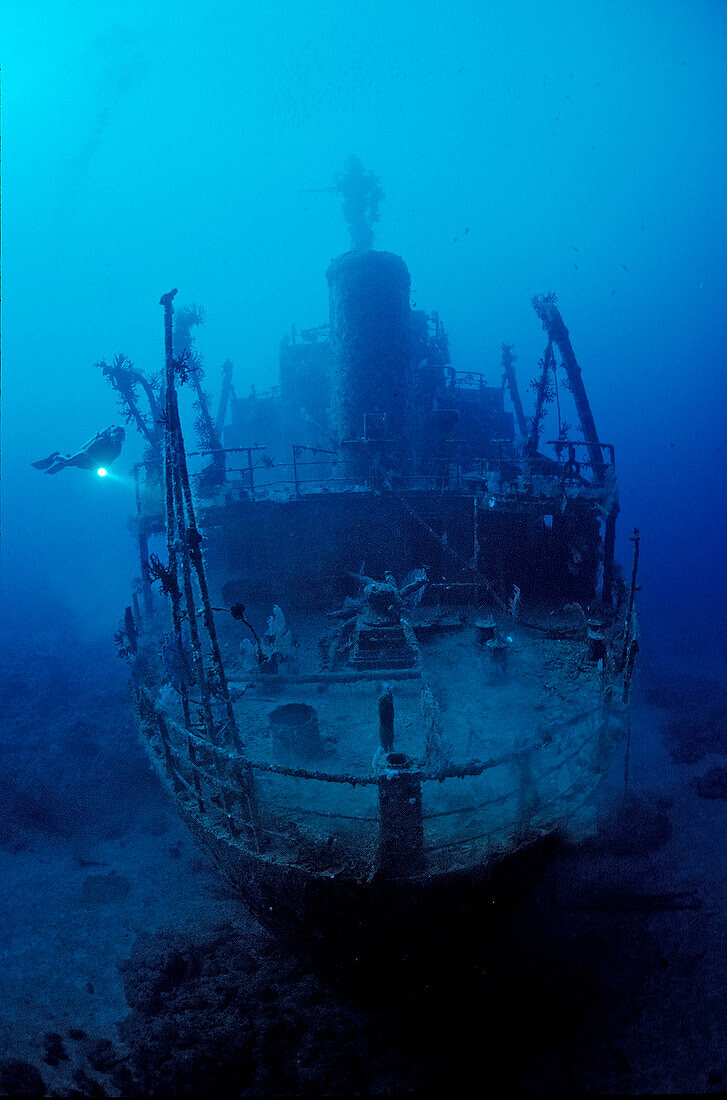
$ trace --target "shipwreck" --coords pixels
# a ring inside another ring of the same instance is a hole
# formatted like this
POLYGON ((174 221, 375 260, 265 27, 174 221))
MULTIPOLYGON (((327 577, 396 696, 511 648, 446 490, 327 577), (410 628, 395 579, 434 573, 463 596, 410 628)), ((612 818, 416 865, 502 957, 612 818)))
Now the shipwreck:
POLYGON ((440 317, 410 307, 410 274, 400 256, 371 247, 377 197, 375 178, 354 161, 341 181, 354 247, 328 264, 329 323, 285 337, 276 388, 236 394, 231 363, 224 364, 219 406, 213 415, 193 341, 201 310, 175 310, 175 290, 163 295, 164 373, 148 377, 121 356, 103 370, 148 445, 145 460, 136 467, 136 513, 132 519, 141 572, 117 638, 130 665, 134 701, 142 742, 179 812, 247 904, 264 922, 307 937, 392 935, 400 913, 428 918, 429 906, 496 889, 507 867, 521 865, 553 839, 592 827, 596 795, 627 727, 630 683, 639 641, 635 605, 638 533, 630 585, 614 559, 618 496, 613 448, 599 437, 579 365, 554 295, 532 299, 546 344, 534 384, 534 410, 526 416, 518 387, 513 346, 505 345, 489 376, 456 369, 440 317), (191 387, 197 410, 198 442, 187 452, 177 397, 181 386, 191 387), (566 396, 575 407, 576 430, 560 419, 566 396), (543 433, 556 400, 558 434, 543 433))

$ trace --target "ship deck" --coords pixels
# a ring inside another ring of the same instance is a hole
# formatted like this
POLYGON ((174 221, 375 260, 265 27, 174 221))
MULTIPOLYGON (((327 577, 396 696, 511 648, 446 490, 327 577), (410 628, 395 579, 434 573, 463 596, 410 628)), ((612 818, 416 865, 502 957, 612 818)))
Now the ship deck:
POLYGON ((325 615, 292 616, 289 626, 297 643, 293 660, 281 665, 280 675, 251 675, 234 651, 234 642, 226 642, 225 658, 245 748, 252 759, 273 760, 273 748, 269 724, 269 711, 284 704, 303 703, 316 708, 320 732, 326 747, 320 761, 320 769, 369 776, 378 741, 377 700, 387 682, 393 691, 395 712, 395 749, 420 760, 425 752, 427 721, 421 707, 422 688, 428 686, 440 712, 442 732, 456 760, 502 756, 517 746, 548 744, 585 712, 594 710, 600 700, 600 680, 597 667, 587 662, 584 640, 552 639, 505 616, 495 617, 497 627, 508 642, 504 668, 494 662, 489 649, 476 641, 475 617, 448 613, 432 631, 420 625, 432 621, 427 612, 412 621, 422 659, 416 667, 392 672, 396 679, 387 678, 387 669, 358 673, 345 666, 326 673, 320 666, 317 642, 331 627, 325 615), (350 675, 359 679, 333 680, 350 675))
MULTIPOLYGON (((420 606, 409 620, 418 646, 418 662, 410 669, 355 671, 347 664, 321 670, 319 639, 332 629, 327 616, 301 613, 287 622, 295 645, 275 675, 250 670, 243 626, 228 619, 220 636, 245 758, 252 763, 269 857, 335 873, 374 865, 378 832, 378 698, 387 687, 392 689, 395 719, 394 751, 408 755, 421 778, 425 874, 470 867, 514 846, 522 836, 547 833, 581 815, 605 767, 604 735, 613 735, 613 724, 604 718, 604 672, 587 660, 584 638, 555 638, 503 615, 494 618, 507 643, 504 667, 477 638, 475 611, 437 614, 420 606), (290 703, 315 708, 318 736, 314 749, 297 759, 281 755, 271 729, 271 713, 290 703)), ((163 702, 170 713, 170 692, 163 702)), ((260 622, 252 607, 246 613, 260 622)))

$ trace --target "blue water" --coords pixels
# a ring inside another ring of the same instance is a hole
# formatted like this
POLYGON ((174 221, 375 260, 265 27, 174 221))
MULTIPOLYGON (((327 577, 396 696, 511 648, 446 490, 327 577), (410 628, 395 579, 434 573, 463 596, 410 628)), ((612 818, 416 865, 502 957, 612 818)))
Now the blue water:
MULTIPOLYGON (((86 844, 46 821, 39 826, 24 801, 65 783, 70 805, 85 797, 77 779, 93 753, 111 797, 140 788, 114 827, 107 821, 93 843, 139 842, 138 814, 151 794, 143 768, 115 780, 107 736, 108 684, 122 692, 111 639, 138 567, 125 520, 134 507, 130 469, 143 450, 133 431, 107 479, 75 469, 47 478, 29 464, 53 451, 73 452, 98 430, 121 420, 114 396, 94 365, 122 351, 147 373, 164 365, 159 295, 177 285, 182 303, 203 303, 207 317, 196 338, 214 395, 222 361, 234 360, 236 392, 275 384, 279 341, 292 324, 304 329, 325 323, 328 306, 325 265, 349 245, 332 181, 352 152, 379 174, 385 194, 374 245, 403 255, 412 275, 412 302, 443 317, 456 368, 476 370, 498 385, 501 342, 514 343, 525 401, 545 342, 529 298, 554 290, 580 363, 601 438, 614 444, 621 489, 618 555, 628 567, 631 529, 641 529, 641 665, 684 684, 686 676, 725 679, 727 441, 723 396, 727 317, 727 126, 727 9, 717 1, 606 2, 379 2, 347 6, 327 0, 251 4, 187 2, 4 0, 0 9, 3 166, 2 620, 10 707, 3 752, 15 784, 8 880, 14 882, 12 957, 21 960, 23 881, 51 897, 86 844), (84 684, 77 689, 91 749, 71 737, 73 676, 58 673, 61 649, 83 652, 84 684), (31 704, 42 687, 46 719, 31 704)), ((662 735, 667 719, 645 699, 639 783, 658 789, 667 770, 677 837, 659 873, 678 880, 699 865, 701 889, 721 899, 722 802, 695 799, 685 764, 672 775, 662 735)), ((20 1006, 17 982, 43 987, 41 951, 18 963, 3 1038, 8 1056, 36 1061, 47 1076, 42 1037, 78 979, 72 919, 47 966, 65 975, 57 999, 20 1006)), ((718 1088, 679 1029, 677 1010, 663 1049, 685 1047, 682 1076, 620 1069, 619 1086, 718 1088)), ((570 1087, 558 1058, 543 1057, 523 1088, 570 1087)), ((397 1052, 382 1053, 381 1089, 418 1086, 408 1068, 397 1083, 397 1052)), ((713 949, 724 914, 720 899, 714 924, 695 933, 694 957, 713 949)), ((89 1009, 100 1038, 123 1013, 123 1002, 89 1009)), ((712 1042, 714 1066, 727 1058, 715 1036, 718 993, 699 1043, 712 1042)), ((596 1028, 589 1053, 614 1048, 608 1015, 596 1028)), ((648 926, 668 963, 681 926, 667 932, 648 926)), ((653 1004, 631 1045, 649 1048, 653 1004)), ((169 821, 170 839, 152 853, 189 841, 169 821)), ((186 882, 182 872, 167 888, 176 905, 186 882)), ((123 747, 121 705, 111 721, 123 747)), ((128 927, 140 933, 145 923, 136 912, 128 927)), ((696 984, 680 994, 696 1006, 696 984)), ((259 1056, 273 1060, 274 1037, 259 1056)), ((163 905, 150 923, 164 925, 163 905)))

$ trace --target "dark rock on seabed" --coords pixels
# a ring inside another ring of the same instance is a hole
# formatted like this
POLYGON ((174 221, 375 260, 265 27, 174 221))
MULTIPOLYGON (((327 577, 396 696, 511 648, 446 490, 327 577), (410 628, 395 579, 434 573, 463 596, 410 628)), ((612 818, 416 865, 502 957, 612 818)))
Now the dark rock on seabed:
POLYGON ((0 1059, 0 1095, 15 1096, 41 1097, 46 1095, 46 1088, 42 1077, 37 1068, 28 1062, 14 1058, 0 1059))
POLYGON ((666 740, 672 756, 676 761, 686 764, 694 764, 710 753, 727 754, 727 688, 721 684, 695 675, 676 675, 668 673, 651 674, 646 677, 646 691, 649 702, 667 711, 666 740))
POLYGON ((700 797, 708 799, 727 799, 727 769, 724 765, 710 768, 705 775, 694 777, 691 782, 691 787, 700 797))

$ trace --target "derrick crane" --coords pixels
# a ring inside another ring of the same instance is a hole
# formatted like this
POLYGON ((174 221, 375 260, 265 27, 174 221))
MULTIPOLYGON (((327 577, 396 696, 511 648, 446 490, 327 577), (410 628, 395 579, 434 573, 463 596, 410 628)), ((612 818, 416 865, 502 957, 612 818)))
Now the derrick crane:
MULTIPOLYGON (((566 326, 556 305, 555 294, 534 297, 532 301, 533 307, 549 337, 549 346, 555 344, 560 351, 592 466, 596 483, 602 488, 605 484, 605 473, 606 467, 591 408, 582 378, 582 373, 574 353, 566 326)), ((602 595, 603 603, 610 607, 612 600, 616 522, 619 509, 618 500, 614 498, 605 520, 603 552, 604 553, 602 595)))

